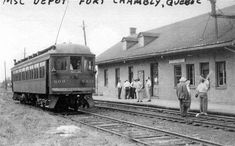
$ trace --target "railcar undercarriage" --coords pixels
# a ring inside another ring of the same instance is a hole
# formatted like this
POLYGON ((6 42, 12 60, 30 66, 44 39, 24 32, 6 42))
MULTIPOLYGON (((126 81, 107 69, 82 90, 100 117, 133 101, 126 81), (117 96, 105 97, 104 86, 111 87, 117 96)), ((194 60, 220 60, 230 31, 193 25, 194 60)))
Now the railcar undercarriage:
POLYGON ((92 96, 92 94, 72 94, 66 95, 62 94, 54 95, 38 94, 26 93, 14 93, 13 96, 13 100, 17 100, 21 102, 19 103, 25 104, 29 104, 35 106, 40 107, 44 109, 52 109, 56 111, 63 111, 68 109, 71 108, 77 111, 77 109, 81 107, 84 108, 89 108, 94 106, 94 102, 92 96))

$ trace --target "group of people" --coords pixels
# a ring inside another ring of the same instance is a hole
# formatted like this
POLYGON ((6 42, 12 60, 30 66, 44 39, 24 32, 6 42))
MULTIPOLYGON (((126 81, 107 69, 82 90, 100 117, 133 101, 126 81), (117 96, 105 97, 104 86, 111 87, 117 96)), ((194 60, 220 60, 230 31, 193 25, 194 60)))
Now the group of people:
MULTIPOLYGON (((185 78, 186 77, 181 77, 178 84, 177 85, 176 90, 176 94, 178 98, 180 104, 180 108, 181 116, 183 117, 187 116, 187 114, 190 108, 191 102, 191 94, 189 84, 190 86, 190 81, 185 78)), ((200 115, 207 115, 208 101, 208 96, 207 94, 210 86, 209 79, 209 77, 210 73, 205 79, 203 76, 200 76, 200 82, 196 89, 196 92, 195 97, 200 99, 200 113, 196 114, 196 118, 197 117, 200 115)))
MULTIPOLYGON (((127 80, 124 82, 123 87, 125 91, 125 99, 137 99, 137 102, 141 102, 143 101, 143 97, 142 94, 144 86, 143 85, 141 81, 139 80, 141 79, 136 79, 131 82, 131 83, 127 80)), ((149 77, 148 77, 145 83, 145 89, 147 98, 148 96, 148 100, 150 103, 151 99, 150 92, 151 85, 151 81, 149 77)), ((121 98, 122 87, 121 80, 119 80, 117 85, 118 91, 118 99, 122 99, 121 98)))
MULTIPOLYGON (((152 85, 151 86, 151 81, 149 77, 148 77, 145 82, 145 86, 144 87, 142 83, 139 78, 134 80, 130 83, 127 79, 123 85, 125 92, 125 99, 137 99, 137 102, 142 102, 143 100, 143 95, 144 89, 148 100, 146 101, 151 102, 150 90, 152 85)), ((177 85, 176 90, 176 94, 178 98, 180 104, 180 108, 181 116, 183 117, 187 116, 187 114, 190 108, 191 102, 191 100, 190 81, 185 78, 186 77, 181 77, 178 84, 177 85)), ((208 96, 207 94, 210 87, 209 78, 210 74, 205 78, 202 74, 200 77, 200 82, 196 89, 196 92, 195 97, 200 99, 200 113, 196 114, 196 118, 200 115, 207 115, 208 101, 208 96)), ((122 99, 121 98, 122 87, 121 80, 119 80, 117 85, 118 91, 118 99, 122 99)))

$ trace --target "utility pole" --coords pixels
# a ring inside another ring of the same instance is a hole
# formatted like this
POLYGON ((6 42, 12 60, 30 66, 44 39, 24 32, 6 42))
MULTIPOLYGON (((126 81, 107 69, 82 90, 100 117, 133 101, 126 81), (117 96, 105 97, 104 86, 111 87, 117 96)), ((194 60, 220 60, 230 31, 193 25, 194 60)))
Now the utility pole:
POLYGON ((85 27, 85 23, 83 19, 83 23, 82 30, 83 28, 84 38, 85 46, 87 46, 86 35, 85 27))
POLYGON ((6 73, 6 62, 4 60, 4 64, 5 76, 5 88, 7 91, 7 86, 6 73))

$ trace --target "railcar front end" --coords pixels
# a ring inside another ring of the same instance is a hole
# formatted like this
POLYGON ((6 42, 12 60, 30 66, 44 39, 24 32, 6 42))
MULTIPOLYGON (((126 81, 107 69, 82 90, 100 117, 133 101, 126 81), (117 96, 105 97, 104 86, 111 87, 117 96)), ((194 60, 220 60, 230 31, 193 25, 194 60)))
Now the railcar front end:
POLYGON ((52 108, 56 100, 56 108, 71 107, 76 109, 80 106, 87 106, 89 107, 93 105, 92 93, 94 92, 95 86, 95 78, 94 63, 95 59, 94 55, 88 54, 52 54, 50 60, 49 87, 49 93, 51 96, 51 100, 54 100, 51 105, 52 108))

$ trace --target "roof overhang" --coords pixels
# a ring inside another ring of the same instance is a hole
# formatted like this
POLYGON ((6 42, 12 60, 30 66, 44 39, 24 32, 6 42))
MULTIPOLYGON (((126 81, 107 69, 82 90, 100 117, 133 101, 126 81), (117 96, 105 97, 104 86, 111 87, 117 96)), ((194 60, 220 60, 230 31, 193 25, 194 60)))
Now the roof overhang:
POLYGON ((231 40, 229 41, 225 41, 217 42, 209 44, 196 45, 194 46, 189 47, 175 48, 169 49, 162 51, 149 53, 137 55, 135 55, 124 57, 115 58, 107 60, 99 61, 96 62, 96 65, 106 64, 122 62, 125 60, 126 61, 132 60, 136 60, 150 58, 156 56, 172 55, 178 53, 182 53, 192 51, 197 51, 204 50, 213 49, 230 46, 235 46, 235 40, 231 40))

